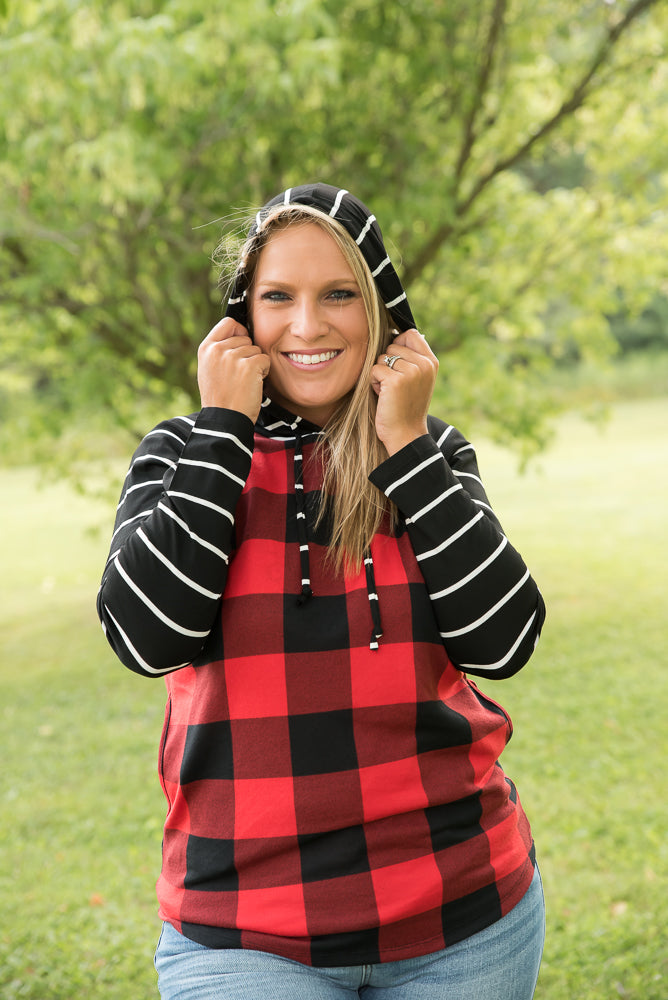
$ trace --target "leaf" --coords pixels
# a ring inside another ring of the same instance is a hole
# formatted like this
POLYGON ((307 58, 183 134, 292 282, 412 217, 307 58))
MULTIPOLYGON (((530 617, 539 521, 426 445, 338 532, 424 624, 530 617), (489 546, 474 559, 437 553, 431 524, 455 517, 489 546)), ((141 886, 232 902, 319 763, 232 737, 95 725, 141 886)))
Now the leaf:
POLYGON ((172 409, 196 409, 195 357, 197 345, 223 311, 211 258, 225 220, 237 231, 256 205, 285 187, 318 178, 347 187, 372 206, 404 278, 418 323, 448 363, 448 413, 486 421, 492 432, 530 449, 543 439, 552 404, 540 400, 545 368, 577 353, 603 359, 615 348, 607 318, 624 310, 640 316, 666 281, 661 268, 668 249, 664 148, 655 138, 668 130, 667 5, 638 0, 617 13, 600 3, 574 9, 570 0, 472 5, 461 0, 385 5, 356 0, 342 6, 329 0, 263 0, 229 9, 195 0, 73 4, 62 0, 26 0, 13 11, 0 42, 0 181, 4 193, 0 226, 0 321, 9 334, 0 347, 0 435, 35 440, 36 453, 50 452, 43 435, 58 435, 75 423, 123 426, 133 436, 172 409))

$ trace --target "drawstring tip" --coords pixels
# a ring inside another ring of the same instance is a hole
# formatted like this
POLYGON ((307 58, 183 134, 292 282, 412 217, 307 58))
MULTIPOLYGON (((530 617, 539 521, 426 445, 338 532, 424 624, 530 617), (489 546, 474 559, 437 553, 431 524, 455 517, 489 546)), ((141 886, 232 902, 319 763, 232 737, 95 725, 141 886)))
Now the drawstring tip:
POLYGON ((302 591, 296 602, 298 606, 302 606, 304 604, 312 597, 313 593, 310 584, 302 584, 302 591))
POLYGON ((374 631, 371 636, 370 642, 369 647, 370 645, 370 650, 376 651, 379 647, 379 640, 382 636, 382 632, 378 633, 374 631))

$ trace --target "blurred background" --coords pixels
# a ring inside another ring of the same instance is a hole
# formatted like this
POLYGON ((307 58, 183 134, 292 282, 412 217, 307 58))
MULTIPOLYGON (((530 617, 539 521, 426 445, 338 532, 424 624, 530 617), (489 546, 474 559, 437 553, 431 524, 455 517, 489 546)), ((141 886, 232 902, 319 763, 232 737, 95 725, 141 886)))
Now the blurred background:
POLYGON ((195 0, 0 0, 0 509, 2 577, 0 664, 5 772, 0 815, 0 994, 4 999, 145 998, 157 996, 151 957, 159 929, 154 898, 164 809, 155 771, 164 686, 126 673, 108 652, 93 609, 121 483, 136 442, 162 417, 197 409, 196 347, 223 312, 214 250, 235 242, 255 208, 285 187, 318 180, 348 188, 373 209, 410 296, 416 320, 442 361, 433 411, 474 439, 491 502, 545 592, 549 620, 534 660, 512 681, 490 686, 515 717, 516 734, 504 757, 532 820, 547 894, 548 936, 537 1000, 668 998, 668 809, 662 783, 667 754, 668 338, 668 6, 664 0, 348 0, 248 0, 238 3, 195 0))

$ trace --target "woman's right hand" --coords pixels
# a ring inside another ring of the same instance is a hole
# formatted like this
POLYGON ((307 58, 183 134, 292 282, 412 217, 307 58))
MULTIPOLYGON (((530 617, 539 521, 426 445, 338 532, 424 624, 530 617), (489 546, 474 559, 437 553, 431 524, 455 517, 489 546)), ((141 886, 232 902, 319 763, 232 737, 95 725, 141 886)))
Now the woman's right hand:
POLYGON ((258 416, 263 396, 263 382, 269 373, 270 360, 252 341, 246 328, 230 317, 225 317, 211 330, 198 349, 198 371, 197 375, 202 407, 218 407, 239 411, 255 422, 258 416))

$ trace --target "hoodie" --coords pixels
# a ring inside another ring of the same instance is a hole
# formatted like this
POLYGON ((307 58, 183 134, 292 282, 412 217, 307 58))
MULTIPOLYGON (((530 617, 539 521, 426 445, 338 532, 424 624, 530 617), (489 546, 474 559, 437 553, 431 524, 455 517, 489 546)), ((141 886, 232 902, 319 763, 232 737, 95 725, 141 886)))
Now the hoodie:
MULTIPOLYGON (((489 507, 471 446, 454 427, 429 417, 429 432, 383 462, 369 477, 397 505, 401 516, 397 532, 384 522, 359 573, 336 573, 326 561, 328 525, 315 525, 323 473, 313 452, 321 429, 265 400, 256 424, 236 411, 212 408, 161 423, 140 443, 124 485, 97 606, 108 640, 126 667, 146 676, 165 676, 168 697, 158 764, 167 806, 158 894, 161 916, 186 936, 211 947, 248 947, 320 966, 371 964, 435 952, 490 925, 519 903, 533 876, 534 851, 530 828, 514 786, 497 762, 513 728, 501 706, 479 690, 469 675, 504 677, 517 672, 530 656, 541 629, 545 609, 535 583, 489 507)), ((405 298, 402 327, 414 325, 405 298)))

